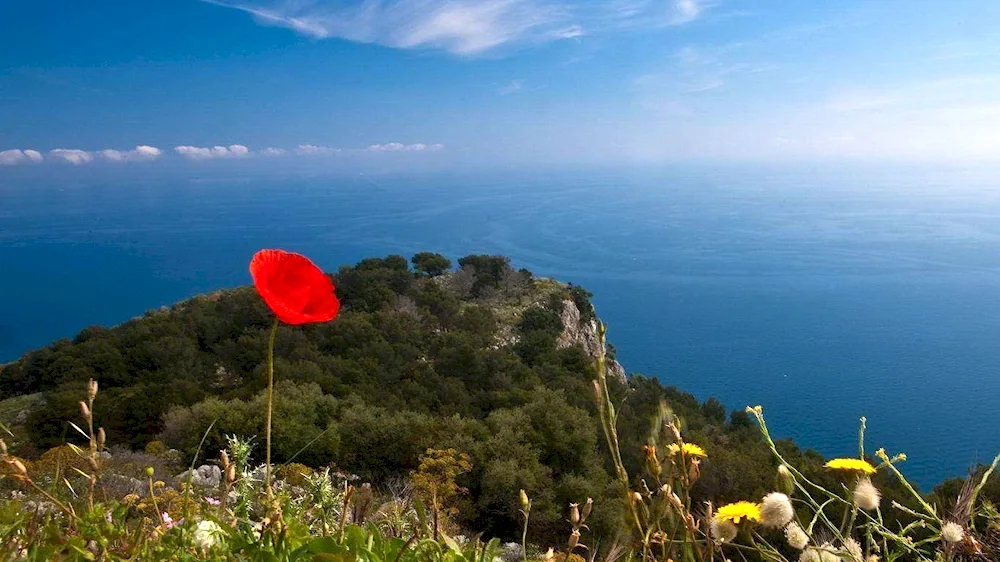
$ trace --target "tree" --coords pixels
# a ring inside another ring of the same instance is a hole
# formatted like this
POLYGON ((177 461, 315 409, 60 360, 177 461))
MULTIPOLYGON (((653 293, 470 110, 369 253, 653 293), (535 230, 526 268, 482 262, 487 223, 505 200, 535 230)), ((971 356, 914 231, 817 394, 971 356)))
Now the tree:
POLYGON ((459 266, 463 268, 471 267, 475 274, 475 283, 472 290, 474 296, 481 296, 486 289, 494 289, 498 287, 506 270, 510 269, 510 259, 504 256, 481 254, 483 255, 471 255, 458 259, 459 266))
POLYGON ((412 257, 411 261, 417 273, 431 277, 439 276, 451 268, 451 261, 441 254, 429 252, 420 252, 412 257))
POLYGON ((459 512, 454 504, 455 500, 468 491, 456 483, 455 479, 470 470, 472 466, 469 456, 452 448, 442 450, 429 448, 420 458, 419 468, 411 476, 415 490, 422 500, 430 505, 433 513, 434 537, 436 541, 439 535, 439 514, 454 516, 459 512))

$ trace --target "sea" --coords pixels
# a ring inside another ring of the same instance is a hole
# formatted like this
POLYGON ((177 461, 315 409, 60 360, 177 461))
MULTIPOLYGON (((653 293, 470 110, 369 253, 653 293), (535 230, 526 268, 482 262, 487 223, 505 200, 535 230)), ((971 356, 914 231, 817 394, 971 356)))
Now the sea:
POLYGON ((248 170, 235 164, 194 163, 180 172, 158 164, 68 168, 57 171, 0 169, 0 363, 91 325, 111 325, 196 294, 250 283, 247 265, 255 250, 269 246, 302 252, 330 271, 365 257, 433 251, 455 258, 472 253, 507 254, 515 266, 587 287, 627 372, 652 376, 704 399, 715 396, 733 411, 762 404, 772 432, 829 455, 856 456, 859 418, 867 417, 867 449, 908 454, 902 470, 924 489, 1000 454, 1000 170, 981 166, 827 165, 698 165, 400 171, 364 170, 248 170))

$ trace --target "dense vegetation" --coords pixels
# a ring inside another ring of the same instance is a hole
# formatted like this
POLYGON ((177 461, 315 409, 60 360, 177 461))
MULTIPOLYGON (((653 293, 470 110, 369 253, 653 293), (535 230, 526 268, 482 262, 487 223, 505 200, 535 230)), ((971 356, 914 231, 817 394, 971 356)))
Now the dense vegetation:
MULTIPOLYGON (((588 525, 596 536, 613 537, 620 522, 617 494, 593 400, 594 356, 580 345, 560 346, 560 335, 569 330, 593 330, 594 312, 587 291, 513 269, 505 257, 478 255, 460 258, 457 270, 446 257, 424 251, 409 261, 401 256, 367 259, 333 274, 344 307, 338 319, 326 324, 279 328, 276 347, 275 460, 346 471, 382 490, 418 471, 427 449, 451 450, 467 459, 470 467, 458 474, 453 514, 461 527, 509 539, 519 535, 519 489, 532 497, 532 536, 541 543, 565 530, 565 505, 592 496, 597 504, 588 525), (580 325, 564 326, 565 306, 579 309, 580 325)), ((28 460, 77 437, 66 421, 79 418, 79 401, 90 378, 100 381, 101 399, 94 409, 94 425, 105 428, 108 441, 140 449, 161 440, 191 461, 199 449, 213 452, 225 447, 225 435, 261 436, 265 353, 271 315, 251 287, 203 295, 111 328, 91 327, 2 367, 0 391, 7 398, 42 393, 14 429, 19 438, 10 452, 28 460)), ((622 459, 632 474, 642 473, 642 447, 663 401, 678 417, 686 440, 702 445, 709 454, 692 493, 696 499, 723 502, 762 496, 773 489, 776 462, 750 416, 741 410, 730 414, 718 400, 702 401, 651 378, 634 375, 627 381, 611 380, 611 393, 619 408, 622 459)), ((813 480, 835 489, 836 478, 822 469, 822 457, 781 441, 777 448, 813 480)), ((890 477, 881 475, 875 478, 887 501, 906 495, 890 477)), ((993 484, 983 496, 997 498, 1000 492, 993 484)), ((954 482, 941 488, 953 498, 954 482)))

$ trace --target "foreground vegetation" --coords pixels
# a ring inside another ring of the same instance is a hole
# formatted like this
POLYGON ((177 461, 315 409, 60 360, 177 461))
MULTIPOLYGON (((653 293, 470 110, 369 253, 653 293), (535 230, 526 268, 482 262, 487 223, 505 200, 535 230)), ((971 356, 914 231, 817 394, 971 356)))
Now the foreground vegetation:
POLYGON ((398 256, 365 260, 334 275, 343 308, 334 322, 276 329, 273 460, 277 465, 273 497, 266 490, 270 480, 263 466, 267 375, 266 350, 273 317, 252 288, 201 296, 110 329, 88 327, 72 341, 57 342, 3 368, 0 389, 12 399, 0 405, 0 418, 6 423, 4 493, 0 516, 1 547, 10 559, 491 560, 577 560, 576 556, 670 560, 906 560, 996 559, 999 487, 983 466, 967 482, 951 481, 922 496, 896 471, 902 457, 866 457, 862 438, 855 464, 847 470, 828 467, 819 455, 770 438, 760 409, 732 412, 637 375, 616 377, 586 291, 512 269, 502 256, 467 256, 455 271, 445 257, 422 252, 410 261, 398 256))

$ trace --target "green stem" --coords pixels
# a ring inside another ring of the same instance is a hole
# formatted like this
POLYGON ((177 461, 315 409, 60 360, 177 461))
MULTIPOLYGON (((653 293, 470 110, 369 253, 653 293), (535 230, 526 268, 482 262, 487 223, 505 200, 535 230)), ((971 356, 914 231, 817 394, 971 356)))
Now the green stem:
POLYGON ((522 512, 525 516, 522 535, 522 561, 527 562, 526 538, 527 536, 529 520, 530 510, 530 500, 526 507, 522 512))
POLYGON ((279 320, 275 318, 269 338, 267 360, 267 369, 268 375, 266 401, 266 427, 265 431, 266 441, 265 476, 265 485, 267 496, 269 503, 273 498, 273 494, 271 484, 271 439, 272 417, 273 389, 274 355, 274 348, 277 330, 279 325, 279 320))

